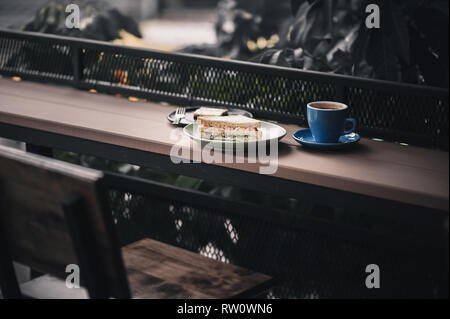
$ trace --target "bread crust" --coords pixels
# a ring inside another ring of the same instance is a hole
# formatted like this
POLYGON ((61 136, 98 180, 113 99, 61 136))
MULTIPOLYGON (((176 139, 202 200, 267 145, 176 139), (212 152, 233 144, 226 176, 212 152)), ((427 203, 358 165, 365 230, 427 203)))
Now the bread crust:
POLYGON ((261 125, 260 121, 247 117, 240 115, 231 115, 227 116, 203 117, 199 117, 198 119, 201 125, 208 125, 213 127, 222 128, 228 127, 245 128, 259 128, 261 125))
POLYGON ((193 113, 194 119, 196 119, 199 117, 220 116, 227 115, 228 111, 229 110, 225 109, 214 108, 204 107, 200 107, 193 113))

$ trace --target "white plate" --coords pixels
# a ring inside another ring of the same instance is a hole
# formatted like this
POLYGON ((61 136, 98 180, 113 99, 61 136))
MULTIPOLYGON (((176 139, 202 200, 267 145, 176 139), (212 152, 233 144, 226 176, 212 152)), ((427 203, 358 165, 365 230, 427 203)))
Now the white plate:
POLYGON ((247 145, 252 143, 267 142, 274 140, 280 141, 286 134, 286 130, 282 127, 278 125, 268 122, 261 121, 261 126, 258 130, 262 131, 262 138, 258 140, 242 141, 228 141, 218 140, 202 139, 199 134, 197 130, 193 128, 198 124, 190 124, 184 127, 183 132, 185 134, 194 140, 202 143, 203 144, 208 144, 212 146, 238 145, 242 144, 247 145))

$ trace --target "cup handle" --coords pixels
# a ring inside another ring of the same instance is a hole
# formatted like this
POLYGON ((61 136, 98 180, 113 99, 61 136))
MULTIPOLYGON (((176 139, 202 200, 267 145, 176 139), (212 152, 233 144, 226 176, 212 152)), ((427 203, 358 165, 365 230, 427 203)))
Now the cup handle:
POLYGON ((353 118, 348 118, 347 120, 346 118, 345 124, 350 123, 348 122, 352 123, 352 128, 350 130, 344 131, 344 135, 350 134, 355 132, 356 128, 356 120, 353 118))

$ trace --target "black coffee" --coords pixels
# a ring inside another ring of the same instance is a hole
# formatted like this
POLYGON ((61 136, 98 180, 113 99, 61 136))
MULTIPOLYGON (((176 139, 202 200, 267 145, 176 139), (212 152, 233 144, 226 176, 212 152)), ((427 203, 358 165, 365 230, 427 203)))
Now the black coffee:
POLYGON ((314 108, 328 110, 338 110, 343 109, 346 107, 341 105, 335 104, 324 103, 320 103, 318 104, 311 104, 310 106, 314 108))

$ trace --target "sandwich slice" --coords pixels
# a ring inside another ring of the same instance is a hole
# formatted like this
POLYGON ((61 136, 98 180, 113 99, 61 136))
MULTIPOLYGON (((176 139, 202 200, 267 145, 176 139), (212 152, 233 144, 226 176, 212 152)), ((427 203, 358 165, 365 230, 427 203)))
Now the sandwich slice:
POLYGON ((220 116, 227 115, 228 111, 227 109, 216 108, 204 107, 199 107, 193 114, 193 116, 195 120, 199 117, 218 116, 220 116))
POLYGON ((202 139, 215 140, 240 141, 259 140, 262 136, 262 132, 260 129, 261 125, 260 121, 240 115, 234 115, 230 116, 202 117, 198 117, 199 132, 202 139))

